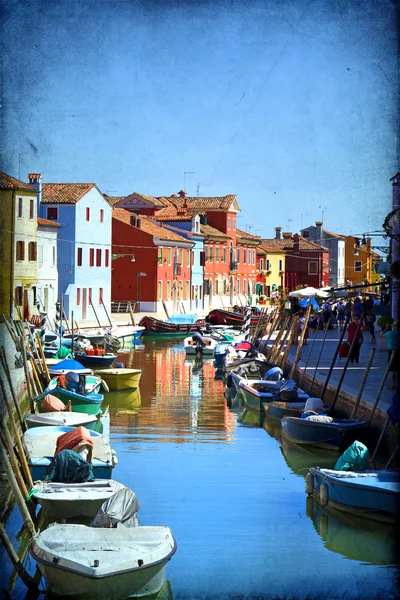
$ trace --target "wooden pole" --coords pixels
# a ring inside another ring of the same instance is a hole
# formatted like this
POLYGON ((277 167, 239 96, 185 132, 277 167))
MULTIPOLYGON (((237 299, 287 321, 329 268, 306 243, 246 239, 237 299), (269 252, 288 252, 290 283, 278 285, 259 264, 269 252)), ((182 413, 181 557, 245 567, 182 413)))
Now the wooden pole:
POLYGON ((269 362, 278 363, 281 358, 280 354, 284 347, 287 339, 291 332, 291 328, 290 317, 286 317, 286 318, 275 340, 272 351, 272 356, 269 362))
POLYGON ((166 314, 167 319, 171 318, 170 317, 170 316, 167 309, 165 301, 163 300, 162 302, 164 310, 166 314))
POLYGON ((23 335, 19 337, 21 345, 21 351, 23 362, 25 376, 30 407, 32 414, 34 411, 33 395, 31 389, 31 384, 30 375, 27 364, 27 360, 24 339, 23 335))
POLYGON ((388 364, 386 368, 375 400, 371 410, 367 425, 370 426, 373 416, 375 412, 385 384, 387 377, 395 358, 396 351, 393 351, 388 364))
POLYGON ((103 299, 101 296, 101 303, 103 307, 105 312, 111 328, 113 327, 111 320, 105 305, 103 301, 103 299))
POLYGON ((392 454, 386 464, 384 468, 385 470, 388 469, 392 461, 400 446, 400 444, 398 443, 395 448, 392 454))
POLYGON ((101 328, 101 325, 97 315, 97 313, 94 307, 91 296, 89 296, 89 301, 95 315, 96 319, 98 323, 99 328, 101 328))
POLYGON ((130 301, 128 307, 131 320, 133 326, 135 326, 135 321, 132 309, 131 303, 130 301))
POLYGON ((387 416, 385 423, 380 436, 373 454, 371 460, 371 462, 373 462, 376 456, 377 452, 382 440, 385 433, 388 427, 390 420, 389 416, 387 416))
MULTIPOLYGON (((69 333, 71 331, 68 320, 66 316, 66 314, 64 310, 64 308, 62 305, 62 314, 65 322, 67 326, 67 332, 69 333)), ((73 321, 70 322, 73 324, 73 321)))
POLYGON ((28 510, 24 499, 19 488, 12 468, 7 454, 5 450, 2 441, 0 444, 0 455, 2 460, 2 464, 8 478, 8 482, 12 488, 16 498, 16 500, 20 509, 22 517, 30 535, 33 537, 36 533, 34 524, 28 510))
POLYGON ((36 392, 35 396, 40 394, 41 392, 42 394, 43 389, 41 385, 35 362, 33 357, 31 356, 29 360, 30 366, 31 364, 31 369, 33 376, 33 380, 36 388, 36 392))
POLYGON ((361 398, 362 393, 364 389, 369 373, 374 357, 376 349, 375 348, 371 348, 369 357, 360 385, 355 401, 352 413, 351 414, 350 419, 355 418, 359 405, 361 398))
MULTIPOLYGON (((302 348, 305 335, 308 324, 309 317, 311 310, 311 304, 309 304, 306 311, 303 328, 302 329, 295 356, 288 378, 292 380, 293 374, 294 376, 295 369, 300 358, 301 348, 302 348)), ((300 324, 300 317, 299 322, 300 324)))
POLYGON ((300 389, 301 388, 305 372, 306 372, 310 357, 311 357, 312 352, 317 335, 318 331, 318 327, 316 327, 312 341, 311 345, 305 364, 304 368, 302 372, 299 384, 300 389))
POLYGON ((282 368, 286 368, 286 365, 289 352, 294 340, 294 337, 297 331, 298 323, 298 317, 295 316, 292 323, 290 330, 290 332, 285 350, 281 359, 280 363, 279 363, 282 368))
POLYGON ((46 378, 48 384, 51 378, 50 379, 50 374, 48 369, 48 365, 47 365, 42 343, 39 337, 37 342, 38 346, 38 350, 41 358, 43 371, 46 378))
MULTIPOLYGON (((268 349, 268 343, 271 337, 273 332, 277 330, 280 324, 282 327, 282 319, 278 316, 275 314, 270 320, 270 324, 269 331, 267 337, 268 338, 264 341, 266 349, 268 349)), ((267 329, 268 327, 268 323, 267 323, 267 329)))
POLYGON ((29 589, 38 592, 38 585, 35 581, 27 572, 23 566, 9 538, 3 525, 0 522, 0 538, 13 565, 18 574, 25 586, 29 589))
MULTIPOLYGON (((3 345, 0 349, 0 361, 7 378, 8 385, 14 404, 14 406, 17 412, 20 424, 22 431, 25 431, 26 428, 24 424, 22 415, 18 401, 15 392, 11 377, 11 375, 7 361, 5 351, 3 345)), ((3 396, 6 397, 6 391, 2 389, 3 396)))
MULTIPOLYGON (((329 317, 326 330, 325 330, 317 360, 316 365, 314 371, 313 377, 310 390, 310 394, 311 394, 316 375, 319 365, 322 354, 329 327, 331 319, 329 317)), ((333 366, 336 359, 336 355, 335 354, 333 361, 332 359, 331 367, 333 370, 333 366)))
POLYGON ((28 491, 24 481, 17 461, 15 455, 13 447, 13 441, 7 427, 3 421, 0 421, 0 438, 1 442, 8 453, 9 458, 11 466, 16 477, 17 482, 20 490, 25 500, 28 496, 28 491))
MULTIPOLYGON (((287 330, 286 328, 288 324, 288 320, 285 320, 285 323, 279 322, 276 329, 277 331, 279 323, 281 326, 274 341, 268 349, 268 354, 267 354, 269 362, 274 362, 277 354, 277 350, 281 339, 284 335, 287 330)), ((269 337, 266 342, 267 345, 273 332, 272 330, 269 337)))
MULTIPOLYGON (((346 373, 354 347, 357 342, 358 333, 359 333, 363 319, 363 313, 359 320, 358 326, 357 326, 355 334, 351 344, 349 352, 338 383, 335 390, 334 397, 330 406, 331 411, 334 407, 346 373)), ((321 400, 322 400, 326 389, 327 383, 326 379, 323 391, 321 395, 321 400)), ((337 351, 339 351, 339 347, 338 345, 337 351)), ((328 374, 330 378, 330 373, 328 373, 328 374)), ((334 358, 336 359, 336 355, 334 358)), ((332 367, 333 370, 333 364, 332 367)))

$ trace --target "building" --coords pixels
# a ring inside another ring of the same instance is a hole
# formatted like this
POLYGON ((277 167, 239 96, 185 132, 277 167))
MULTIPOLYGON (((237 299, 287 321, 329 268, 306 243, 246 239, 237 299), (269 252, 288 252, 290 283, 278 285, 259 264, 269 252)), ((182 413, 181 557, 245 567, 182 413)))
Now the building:
POLYGON ((350 281, 353 285, 362 284, 366 282, 371 283, 373 271, 372 270, 372 257, 371 238, 362 238, 351 236, 345 236, 345 279, 350 281))
POLYGON ((0 227, 1 231, 0 242, 1 267, 0 284, 0 314, 10 315, 14 318, 22 317, 28 319, 36 312, 37 260, 37 190, 32 186, 0 171, 0 227))
POLYGON ((275 239, 269 240, 264 240, 257 250, 257 264, 258 272, 257 283, 261 285, 260 294, 269 299, 276 298, 280 295, 281 291, 285 286, 285 253, 282 245, 274 242, 281 239, 281 227, 275 227, 276 234, 275 239))
POLYGON ((345 236, 330 232, 323 228, 323 221, 316 221, 315 226, 308 227, 301 230, 301 236, 308 240, 313 241, 318 244, 325 247, 329 250, 329 285, 333 287, 339 287, 345 284, 345 236))
POLYGON ((150 218, 118 207, 113 209, 112 222, 112 302, 134 302, 138 311, 153 312, 162 311, 164 306, 169 310, 175 312, 179 309, 186 309, 190 306, 191 294, 191 265, 192 261, 191 250, 194 244, 191 240, 175 232, 150 218))
POLYGON ((40 217, 60 224, 63 234, 58 236, 57 249, 58 284, 58 300, 62 303, 65 314, 69 320, 73 316, 75 322, 81 319, 96 320, 96 316, 107 323, 107 315, 110 311, 111 295, 111 207, 94 183, 46 183, 42 185, 40 179, 34 183, 38 186, 39 194, 40 217))
POLYGON ((46 313, 50 325, 53 326, 56 315, 56 310, 55 306, 58 298, 58 279, 57 256, 57 238, 60 227, 59 223, 37 217, 37 306, 40 311, 46 313))

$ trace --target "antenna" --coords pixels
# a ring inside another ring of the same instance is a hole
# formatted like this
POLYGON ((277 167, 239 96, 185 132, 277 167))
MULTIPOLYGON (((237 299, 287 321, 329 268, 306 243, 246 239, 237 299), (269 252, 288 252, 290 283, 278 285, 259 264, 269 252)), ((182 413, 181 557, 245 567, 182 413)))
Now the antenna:
POLYGON ((327 209, 327 207, 325 206, 320 205, 318 208, 321 209, 322 213, 321 211, 321 220, 323 224, 324 213, 327 209))
POLYGON ((288 225, 287 230, 289 233, 290 229, 290 223, 293 222, 293 219, 288 219, 288 225))
POLYGON ((195 172, 193 172, 185 171, 184 174, 184 191, 186 191, 186 175, 189 174, 195 174, 195 172))
POLYGON ((307 212, 308 213, 302 213, 301 216, 301 225, 300 232, 303 228, 303 218, 304 216, 308 216, 311 214, 307 212))
POLYGON ((199 197, 200 183, 200 181, 197 185, 197 197, 199 197))

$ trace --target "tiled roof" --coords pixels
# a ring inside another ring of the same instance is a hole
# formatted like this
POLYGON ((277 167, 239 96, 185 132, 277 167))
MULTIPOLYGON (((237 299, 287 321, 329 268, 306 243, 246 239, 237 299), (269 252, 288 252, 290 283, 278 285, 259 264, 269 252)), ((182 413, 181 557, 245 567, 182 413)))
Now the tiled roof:
POLYGON ((42 185, 42 196, 41 203, 75 204, 87 193, 96 186, 94 183, 47 183, 42 185))
POLYGON ((261 238, 258 236, 249 233, 239 229, 236 230, 239 244, 240 243, 248 243, 257 244, 261 243, 261 238))
POLYGON ((371 256, 373 260, 379 260, 379 261, 383 260, 383 257, 373 250, 371 250, 371 256))
POLYGON ((113 206, 124 199, 125 197, 124 196, 116 197, 110 196, 106 194, 103 194, 104 197, 108 203, 112 206, 113 206))
POLYGON ((200 231, 207 236, 220 238, 223 240, 227 239, 231 239, 230 237, 219 230, 209 225, 200 224, 200 231))
POLYGON ((196 212, 210 210, 217 210, 226 211, 233 205, 235 210, 240 210, 240 208, 235 195, 230 194, 220 197, 186 197, 182 198, 168 197, 167 200, 173 203, 178 209, 183 207, 184 203, 186 203, 189 211, 196 212))
POLYGON ((57 228, 61 227, 61 225, 55 221, 37 217, 37 225, 40 226, 56 227, 57 228))
POLYGON ((323 233, 330 237, 337 238, 343 240, 345 239, 345 236, 328 231, 324 229, 323 228, 323 233))
MULTIPOLYGON (((148 218, 143 215, 138 215, 140 222, 140 229, 145 232, 162 240, 168 241, 187 242, 187 239, 163 227, 153 220, 148 218)), ((128 210, 121 208, 115 208, 112 213, 112 218, 136 228, 137 226, 131 225, 131 214, 128 210)))
POLYGON ((136 197, 141 199, 147 203, 153 204, 152 205, 156 208, 162 208, 168 205, 168 204, 164 197, 154 197, 138 193, 139 192, 134 192, 124 197, 119 200, 127 200, 132 197, 136 197))
MULTIPOLYGON (((293 250, 293 246, 294 242, 293 238, 285 239, 279 239, 274 238, 270 239, 261 239, 261 247, 267 251, 274 252, 283 252, 286 250, 293 250)), ((300 236, 299 239, 299 246, 300 250, 326 252, 330 251, 328 249, 315 243, 308 240, 300 236)))
POLYGON ((0 190, 15 190, 28 191, 37 194, 37 189, 30 185, 3 172, 0 172, 0 190))

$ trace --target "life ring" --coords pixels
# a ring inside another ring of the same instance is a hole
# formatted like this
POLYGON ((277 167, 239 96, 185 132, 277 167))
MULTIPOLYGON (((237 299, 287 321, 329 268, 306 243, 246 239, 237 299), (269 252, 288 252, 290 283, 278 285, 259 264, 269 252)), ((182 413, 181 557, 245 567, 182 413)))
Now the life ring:
POLYGON ((310 472, 308 472, 305 479, 306 487, 305 491, 309 496, 313 494, 314 490, 314 477, 312 473, 310 472))
POLYGON ((320 486, 320 504, 324 507, 328 504, 329 498, 329 492, 327 484, 323 482, 320 486))

